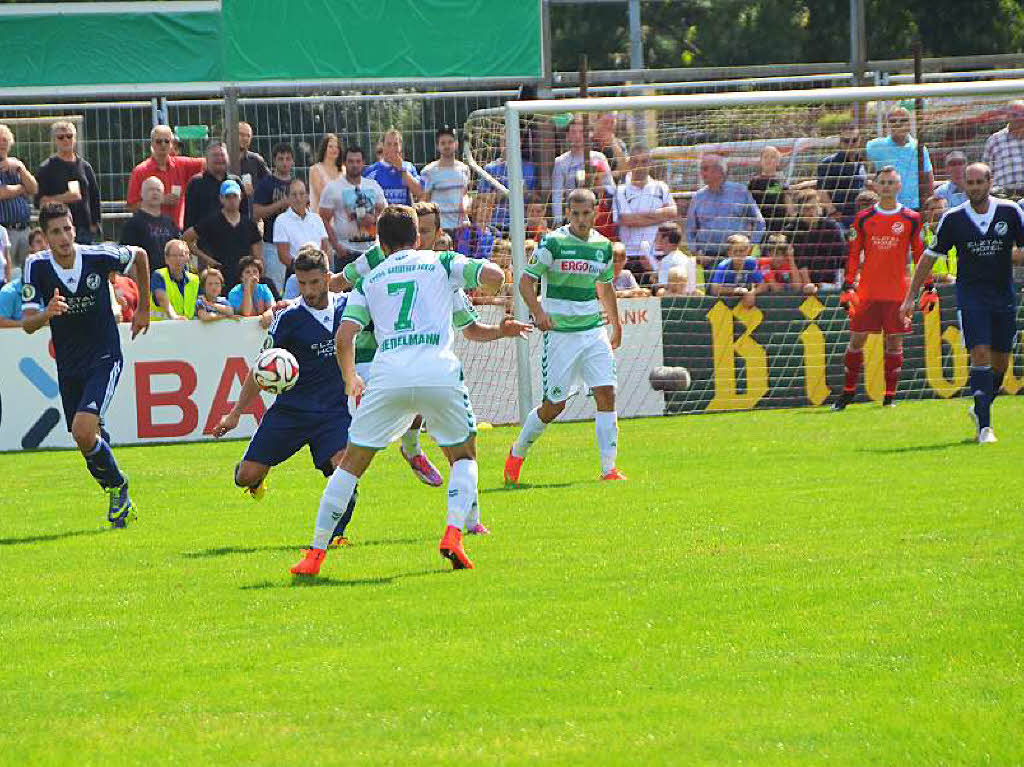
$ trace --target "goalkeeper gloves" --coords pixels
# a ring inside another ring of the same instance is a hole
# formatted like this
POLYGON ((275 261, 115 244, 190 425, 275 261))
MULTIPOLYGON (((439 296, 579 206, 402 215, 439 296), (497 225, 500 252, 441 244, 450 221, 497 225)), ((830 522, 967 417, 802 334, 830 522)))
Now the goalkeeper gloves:
POLYGON ((851 313, 855 310, 857 303, 857 298, 853 288, 853 285, 849 283, 844 283, 842 287, 842 291, 840 295, 840 305, 847 313, 851 313))
POLYGON ((933 286, 929 285, 925 289, 920 296, 918 300, 918 306, 922 313, 926 314, 932 311, 936 306, 938 302, 937 294, 933 286))

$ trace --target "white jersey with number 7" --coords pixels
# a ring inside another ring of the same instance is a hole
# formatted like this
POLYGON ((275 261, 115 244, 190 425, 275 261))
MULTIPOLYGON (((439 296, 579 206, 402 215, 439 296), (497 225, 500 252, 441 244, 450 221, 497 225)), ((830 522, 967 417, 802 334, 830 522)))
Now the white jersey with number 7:
POLYGON ((453 252, 402 250, 394 253, 358 281, 351 292, 342 319, 366 327, 371 321, 378 348, 370 373, 375 389, 421 386, 459 386, 462 382, 461 364, 453 349, 453 289, 478 287, 480 272, 484 263, 453 252))

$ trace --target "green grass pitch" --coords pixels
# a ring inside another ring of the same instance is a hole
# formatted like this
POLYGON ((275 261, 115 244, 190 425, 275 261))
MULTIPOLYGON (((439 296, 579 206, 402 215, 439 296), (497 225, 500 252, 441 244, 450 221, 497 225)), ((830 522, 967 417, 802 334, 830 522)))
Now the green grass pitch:
POLYGON ((995 403, 997 445, 971 445, 965 401, 904 403, 894 410, 860 404, 839 415, 820 409, 623 421, 619 454, 629 483, 599 484, 592 424, 557 424, 537 443, 524 468, 524 490, 500 487, 502 463, 514 430, 481 432, 481 501, 491 537, 467 540, 477 570, 453 573, 437 553, 446 503, 445 491, 419 485, 393 448, 381 455, 362 484, 351 549, 330 553, 320 580, 295 584, 287 571, 309 539, 323 481, 303 454, 274 471, 271 491, 260 505, 242 497, 229 479, 244 442, 117 449, 141 511, 128 531, 106 531, 102 497, 76 452, 3 455, 0 545, 0 763, 17 765, 216 764, 343 764, 1020 765, 1024 759, 1024 399, 1005 397, 995 403))

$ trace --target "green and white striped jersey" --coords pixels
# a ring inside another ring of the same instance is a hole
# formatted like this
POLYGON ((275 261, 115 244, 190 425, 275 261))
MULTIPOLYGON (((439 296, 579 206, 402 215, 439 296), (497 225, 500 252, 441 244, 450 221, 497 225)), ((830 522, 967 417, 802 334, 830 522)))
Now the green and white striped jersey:
POLYGON ((597 282, 611 283, 613 276, 611 242, 593 228, 586 242, 572 234, 567 224, 547 235, 536 250, 533 258, 526 268, 525 273, 541 281, 541 301, 543 309, 550 316, 554 331, 571 332, 587 330, 603 325, 596 287, 597 282))
MULTIPOLYGON (((366 252, 344 267, 342 272, 349 284, 354 286, 359 280, 384 261, 386 257, 379 245, 375 244, 366 252)), ((458 288, 453 299, 452 321, 456 329, 461 329, 477 321, 479 316, 465 292, 458 288)), ((377 343, 372 327, 365 329, 356 336, 354 343, 356 363, 368 363, 373 361, 377 350, 377 343)))
POLYGON ((461 365, 453 349, 453 323, 468 324, 476 319, 469 301, 456 297, 461 288, 477 288, 483 263, 452 252, 405 250, 393 254, 359 279, 350 293, 342 320, 354 322, 365 328, 372 323, 377 349, 370 375, 374 388, 394 388, 410 386, 450 386, 459 384, 462 379, 461 365))

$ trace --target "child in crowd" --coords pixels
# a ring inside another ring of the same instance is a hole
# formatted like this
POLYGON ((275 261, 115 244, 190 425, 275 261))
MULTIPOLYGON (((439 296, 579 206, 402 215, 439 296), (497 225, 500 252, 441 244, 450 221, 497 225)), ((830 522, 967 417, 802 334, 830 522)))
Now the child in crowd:
POLYGON ((454 245, 451 236, 446 233, 442 233, 434 240, 433 249, 436 252, 445 252, 454 250, 454 245))
POLYGON ((687 271, 684 267, 678 266, 674 266, 669 269, 666 276, 667 278, 665 285, 657 289, 657 296, 659 297, 688 295, 690 292, 688 288, 687 271))
POLYGON ((269 288, 261 282, 263 274, 263 265, 261 260, 249 256, 239 260, 240 274, 240 283, 232 288, 229 292, 227 298, 235 314, 245 317, 252 316, 258 316, 275 304, 275 299, 269 288))
POLYGON ((207 268, 200 274, 200 295, 197 300, 196 315, 201 321, 207 322, 230 318, 237 319, 230 303, 221 295, 224 280, 223 275, 217 268, 207 268))
POLYGON ((741 234, 734 234, 727 237, 728 255, 717 264, 708 285, 710 294, 716 296, 741 296, 745 306, 754 306, 754 295, 765 290, 764 277, 758 268, 757 259, 751 256, 752 247, 748 237, 741 234))
POLYGON ((526 205, 526 234, 527 238, 536 242, 540 242, 546 234, 550 231, 547 222, 545 215, 545 207, 543 203, 537 202, 532 202, 526 205))
POLYGON ((650 295, 650 290, 639 286, 633 273, 625 268, 627 253, 624 243, 616 242, 612 244, 613 266, 613 286, 616 292, 616 296, 620 298, 637 297, 645 297, 650 295))
POLYGON ((758 267, 764 276, 764 285, 768 292, 782 292, 789 291, 810 294, 817 292, 817 288, 810 280, 806 269, 799 269, 795 262, 794 251, 785 234, 777 233, 768 236, 765 250, 769 254, 759 260, 758 267))

